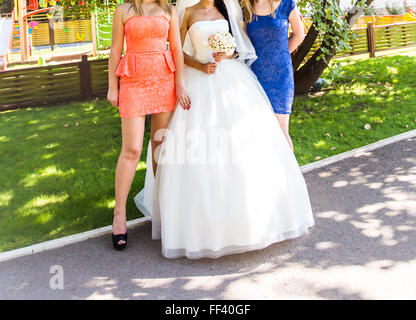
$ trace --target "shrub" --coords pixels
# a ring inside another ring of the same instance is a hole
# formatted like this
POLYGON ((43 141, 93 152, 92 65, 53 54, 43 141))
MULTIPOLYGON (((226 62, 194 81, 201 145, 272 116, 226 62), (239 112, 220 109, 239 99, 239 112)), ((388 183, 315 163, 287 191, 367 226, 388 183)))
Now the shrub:
POLYGON ((399 15, 404 13, 405 12, 405 8, 404 7, 392 6, 387 5, 386 8, 386 9, 390 15, 399 15))

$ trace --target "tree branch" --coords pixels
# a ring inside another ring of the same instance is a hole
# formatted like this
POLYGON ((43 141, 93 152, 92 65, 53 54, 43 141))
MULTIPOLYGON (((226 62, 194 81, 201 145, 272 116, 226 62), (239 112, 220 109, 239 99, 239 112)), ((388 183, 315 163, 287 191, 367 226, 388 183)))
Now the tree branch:
MULTIPOLYGON (((299 49, 300 52, 295 54, 293 61, 295 69, 295 94, 306 94, 312 86, 321 75, 323 71, 327 68, 329 61, 335 56, 336 52, 333 46, 328 43, 323 43, 320 47, 306 63, 298 70, 298 69, 304 58, 308 54, 314 43, 308 43, 305 43, 305 47, 300 46, 299 49), (322 55, 323 52, 329 52, 324 55, 325 58, 318 60, 318 57, 322 55), (309 46, 309 50, 305 50, 308 48, 309 46)), ((348 13, 345 18, 348 24, 351 28, 364 11, 363 7, 357 6, 357 2, 355 2, 354 6, 348 13)), ((368 6, 375 0, 367 0, 365 4, 368 6)), ((312 36, 311 29, 308 35, 312 36)), ((315 31, 319 34, 319 31, 315 31)))
POLYGON ((294 55, 292 57, 292 62, 294 71, 296 71, 310 51, 314 44, 319 34, 319 31, 315 28, 316 27, 312 24, 304 40, 298 48, 294 55))
MULTIPOLYGON (((352 8, 351 8, 346 17, 346 20, 350 27, 351 28, 355 23, 358 18, 363 14, 364 10, 365 9, 361 6, 357 6, 357 1, 352 8)), ((375 0, 366 0, 366 6, 370 6, 374 1, 375 0)))

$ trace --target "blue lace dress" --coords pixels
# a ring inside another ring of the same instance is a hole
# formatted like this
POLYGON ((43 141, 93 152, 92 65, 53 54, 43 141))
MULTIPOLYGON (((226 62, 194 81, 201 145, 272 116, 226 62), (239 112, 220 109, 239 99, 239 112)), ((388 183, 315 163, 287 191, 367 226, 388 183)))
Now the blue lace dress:
POLYGON ((275 18, 271 15, 262 16, 260 15, 253 15, 252 22, 247 24, 247 32, 255 48, 258 59, 253 63, 251 67, 267 94, 276 114, 291 114, 292 106, 294 95, 294 79, 292 63, 288 45, 289 16, 296 5, 296 0, 283 0, 275 12, 275 18))

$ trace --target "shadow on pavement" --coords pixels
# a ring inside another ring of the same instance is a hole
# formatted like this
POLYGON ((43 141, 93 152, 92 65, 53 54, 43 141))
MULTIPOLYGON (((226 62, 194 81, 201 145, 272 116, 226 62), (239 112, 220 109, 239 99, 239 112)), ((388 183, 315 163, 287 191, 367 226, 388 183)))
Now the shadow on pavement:
POLYGON ((256 299, 303 298, 326 299, 364 299, 376 297, 370 286, 379 283, 381 290, 380 295, 397 290, 400 286, 400 270, 416 258, 416 137, 372 151, 305 174, 313 206, 316 223, 309 234, 297 239, 275 244, 263 250, 228 256, 216 259, 189 260, 185 259, 169 260, 162 258, 160 241, 151 241, 151 227, 149 222, 129 231, 129 248, 121 253, 112 249, 109 235, 54 250, 0 263, 0 298, 5 299, 107 299, 256 299), (64 270, 64 290, 52 290, 49 286, 51 275, 48 271, 52 265, 61 265, 64 270))

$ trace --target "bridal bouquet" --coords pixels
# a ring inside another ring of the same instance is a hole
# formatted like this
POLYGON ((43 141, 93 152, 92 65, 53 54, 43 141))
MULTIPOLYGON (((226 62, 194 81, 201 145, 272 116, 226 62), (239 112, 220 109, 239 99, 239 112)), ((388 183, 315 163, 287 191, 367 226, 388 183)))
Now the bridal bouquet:
POLYGON ((233 37, 230 33, 223 33, 217 32, 213 34, 211 34, 208 38, 208 43, 212 50, 216 53, 225 52, 228 56, 234 53, 236 47, 236 43, 234 38, 233 37))

